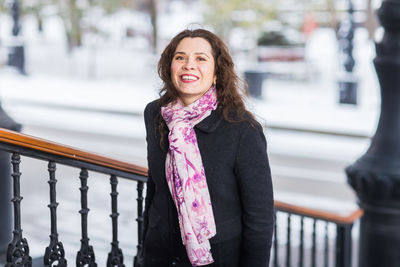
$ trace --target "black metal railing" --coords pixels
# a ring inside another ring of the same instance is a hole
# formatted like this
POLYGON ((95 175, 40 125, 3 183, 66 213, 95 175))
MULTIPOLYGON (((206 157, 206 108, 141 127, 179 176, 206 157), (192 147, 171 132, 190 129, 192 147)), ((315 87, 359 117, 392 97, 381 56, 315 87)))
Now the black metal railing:
MULTIPOLYGON (((147 178, 147 169, 120 161, 75 149, 18 133, 0 129, 0 149, 12 153, 11 160, 13 184, 13 196, 12 200, 14 208, 14 227, 12 240, 8 247, 5 267, 32 266, 32 260, 27 239, 22 235, 23 231, 21 223, 21 187, 21 174, 20 170, 21 156, 27 156, 48 162, 50 202, 48 206, 50 210, 50 243, 45 250, 42 266, 55 266, 62 267, 67 265, 63 243, 58 237, 57 224, 57 199, 56 190, 57 186, 56 171, 56 164, 66 165, 80 169, 80 177, 81 208, 79 212, 81 216, 81 246, 76 256, 76 266, 87 266, 92 267, 97 266, 93 247, 89 244, 88 227, 88 189, 87 181, 89 176, 89 171, 99 172, 110 176, 111 192, 111 207, 112 235, 111 250, 108 255, 107 262, 107 267, 116 266, 121 267, 125 266, 123 262, 124 258, 122 251, 119 247, 118 234, 118 178, 125 178, 137 182, 137 189, 138 195, 137 199, 138 215, 137 220, 138 236, 137 245, 142 243, 141 236, 143 200, 143 188, 147 178)), ((139 251, 142 246, 138 246, 139 251)))
POLYGON ((356 223, 362 215, 363 211, 358 208, 352 209, 345 212, 342 210, 339 212, 328 212, 295 205, 288 204, 280 201, 275 201, 275 216, 276 220, 272 252, 272 258, 270 266, 275 267, 306 266, 317 267, 315 266, 332 267, 351 267, 353 255, 352 246, 353 242, 352 237, 352 231, 354 223, 356 223), (292 239, 296 238, 296 242, 292 239))
MULTIPOLYGON (((142 238, 141 233, 143 218, 144 199, 143 194, 144 184, 147 180, 147 169, 139 166, 101 156, 11 131, 0 129, 0 149, 12 153, 11 159, 13 186, 14 226, 13 237, 7 252, 6 267, 32 266, 32 259, 29 249, 28 240, 24 237, 21 222, 21 175, 20 168, 21 156, 26 156, 48 162, 50 202, 48 206, 50 210, 50 243, 45 251, 41 266, 68 266, 63 244, 59 237, 57 226, 57 209, 58 205, 56 191, 57 187, 56 170, 57 164, 70 166, 80 170, 79 176, 80 182, 80 199, 81 241, 80 248, 76 255, 76 266, 86 266, 93 267, 97 266, 94 249, 89 242, 88 227, 88 215, 89 211, 88 198, 88 179, 91 171, 106 174, 110 179, 112 235, 111 248, 107 260, 107 267, 124 266, 124 258, 122 250, 119 245, 118 232, 118 178, 124 178, 136 182, 137 196, 137 247, 136 256, 142 250, 142 238)), ((323 266, 350 267, 351 261, 351 231, 353 223, 361 216, 362 211, 358 209, 346 216, 338 215, 332 212, 323 212, 304 207, 292 205, 283 202, 275 201, 276 215, 275 234, 272 252, 271 266, 275 267, 302 266, 323 266), (318 235, 323 231, 317 229, 317 221, 325 221, 325 227, 323 255, 323 265, 318 265, 317 259, 320 250, 317 246, 318 235), (329 245, 328 224, 333 224, 336 228, 336 247, 332 249, 329 245), (310 229, 308 220, 312 220, 311 229, 312 249, 307 248, 308 244, 305 239, 310 229), (335 253, 335 265, 332 265, 332 260, 328 257, 333 250, 335 253), (293 242, 298 227, 300 228, 298 234, 300 242, 293 242), (281 219, 286 220, 286 229, 282 228, 281 219), (282 230, 286 240, 280 240, 282 230), (309 258, 306 252, 311 255, 309 258)))

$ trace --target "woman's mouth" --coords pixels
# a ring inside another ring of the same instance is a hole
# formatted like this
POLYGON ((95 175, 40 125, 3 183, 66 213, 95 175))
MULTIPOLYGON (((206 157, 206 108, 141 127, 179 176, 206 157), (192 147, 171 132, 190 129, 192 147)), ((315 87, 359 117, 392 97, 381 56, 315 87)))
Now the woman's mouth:
POLYGON ((185 74, 180 76, 181 81, 186 82, 193 82, 199 80, 199 77, 198 77, 194 75, 185 74))

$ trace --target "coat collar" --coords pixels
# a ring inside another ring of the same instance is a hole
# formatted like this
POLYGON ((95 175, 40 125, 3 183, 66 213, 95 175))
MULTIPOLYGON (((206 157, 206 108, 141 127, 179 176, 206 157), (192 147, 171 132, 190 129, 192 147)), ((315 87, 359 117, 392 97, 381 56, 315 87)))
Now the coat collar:
POLYGON ((197 128, 202 131, 206 133, 210 133, 214 131, 218 126, 222 120, 222 118, 218 111, 217 110, 213 110, 209 116, 204 119, 196 125, 195 124, 195 128, 197 128))

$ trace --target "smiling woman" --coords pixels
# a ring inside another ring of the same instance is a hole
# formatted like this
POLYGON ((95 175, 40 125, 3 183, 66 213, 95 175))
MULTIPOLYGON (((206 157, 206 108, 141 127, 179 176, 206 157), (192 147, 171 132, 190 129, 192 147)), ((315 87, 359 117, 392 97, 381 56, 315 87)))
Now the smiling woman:
POLYGON ((240 90, 244 89, 235 73, 232 59, 227 48, 220 38, 208 31, 201 29, 192 31, 185 30, 173 38, 162 54, 158 66, 158 71, 163 83, 160 93, 160 98, 148 104, 144 113, 147 136, 148 166, 148 177, 143 236, 142 265, 146 267, 179 266, 183 267, 196 266, 263 267, 268 265, 273 228, 273 195, 270 171, 266 148, 266 141, 261 126, 245 108, 240 90))

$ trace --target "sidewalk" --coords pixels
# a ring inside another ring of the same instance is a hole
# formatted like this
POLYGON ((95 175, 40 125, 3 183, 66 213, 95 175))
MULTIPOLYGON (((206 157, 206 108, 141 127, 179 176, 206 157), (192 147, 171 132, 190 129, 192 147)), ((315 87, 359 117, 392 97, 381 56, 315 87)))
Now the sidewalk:
MULTIPOLYGON (((63 49, 63 42, 58 35, 47 34, 38 36, 34 29, 28 28, 26 52, 28 77, 17 76, 11 69, 0 68, 0 98, 5 108, 15 115, 23 124, 48 122, 56 126, 61 123, 45 111, 46 107, 55 107, 59 110, 91 110, 130 115, 141 115, 146 104, 156 98, 160 83, 156 70, 158 57, 145 50, 120 44, 120 46, 98 43, 95 52, 85 45, 68 56, 63 49), (33 109, 39 115, 39 107, 47 116, 34 116, 33 109)), ((367 32, 360 28, 355 33, 353 54, 356 61, 354 72, 359 79, 358 106, 347 106, 338 104, 339 89, 337 83, 341 65, 336 39, 333 31, 321 28, 315 31, 307 40, 305 64, 300 66, 292 63, 287 64, 265 63, 268 68, 289 73, 301 71, 311 73, 309 80, 265 79, 263 86, 263 96, 261 100, 251 99, 247 102, 250 110, 254 112, 266 127, 273 128, 365 137, 371 137, 374 133, 379 113, 379 88, 372 62, 374 55, 374 45, 367 37, 367 32)), ((245 70, 250 68, 248 55, 235 54, 234 59, 238 74, 242 75, 245 70)), ((82 124, 77 128, 89 130, 93 129, 93 123, 88 127, 82 124)), ((112 134, 109 129, 99 129, 94 125, 94 131, 103 130, 112 134)), ((68 127, 69 121, 61 121, 63 127, 68 127)), ((134 133, 128 130, 127 135, 134 133)))

